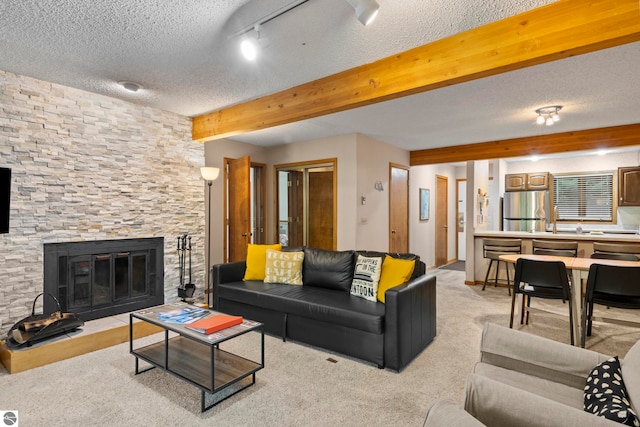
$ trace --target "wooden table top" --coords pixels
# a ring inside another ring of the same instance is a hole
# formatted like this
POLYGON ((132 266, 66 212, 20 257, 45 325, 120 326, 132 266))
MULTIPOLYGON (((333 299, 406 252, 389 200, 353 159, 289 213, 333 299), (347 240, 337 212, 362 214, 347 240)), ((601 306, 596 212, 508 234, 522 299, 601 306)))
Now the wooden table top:
POLYGON ((589 270, 592 264, 599 264, 619 266, 631 266, 640 267, 640 261, 612 260, 606 259, 584 258, 566 257, 547 255, 521 254, 511 254, 507 255, 501 255, 498 259, 510 263, 516 263, 517 259, 523 258, 541 261, 563 261, 568 269, 581 270, 589 270))

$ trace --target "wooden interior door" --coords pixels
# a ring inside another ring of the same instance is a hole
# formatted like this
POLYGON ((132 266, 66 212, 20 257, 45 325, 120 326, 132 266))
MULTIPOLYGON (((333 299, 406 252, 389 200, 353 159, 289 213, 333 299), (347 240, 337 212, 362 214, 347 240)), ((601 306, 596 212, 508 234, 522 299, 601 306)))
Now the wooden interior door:
POLYGON ((308 201, 309 220, 308 227, 308 247, 317 248, 330 250, 334 249, 333 210, 333 171, 310 171, 308 174, 308 192, 309 196, 308 201))
POLYGON ((408 167, 392 164, 390 162, 389 197, 389 251, 392 252, 404 253, 409 252, 409 217, 408 213, 409 197, 409 171, 408 167))
POLYGON ((441 266, 446 264, 448 259, 448 202, 448 181, 447 177, 436 175, 436 200, 435 247, 435 263, 436 267, 441 266))
POLYGON ((247 248, 251 235, 251 195, 250 172, 251 164, 249 155, 238 159, 227 159, 227 194, 228 206, 227 229, 228 257, 227 262, 241 261, 246 260, 247 248))
POLYGON ((288 209, 288 246, 304 246, 304 181, 303 183, 304 173, 300 171, 292 171, 288 172, 287 176, 288 196, 288 201, 287 205, 288 209))

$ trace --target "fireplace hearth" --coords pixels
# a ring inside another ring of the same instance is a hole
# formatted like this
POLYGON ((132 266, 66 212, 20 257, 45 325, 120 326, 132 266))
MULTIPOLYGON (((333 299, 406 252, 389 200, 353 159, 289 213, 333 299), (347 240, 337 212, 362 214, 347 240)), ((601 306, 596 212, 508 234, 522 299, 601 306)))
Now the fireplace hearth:
MULTIPOLYGON (((53 295, 57 298, 64 312, 72 312, 78 314, 82 320, 86 321, 128 312, 164 303, 164 238, 128 239, 54 243, 44 244, 44 291, 53 295)), ((46 298, 44 309, 47 314, 58 309, 52 299, 46 298)))

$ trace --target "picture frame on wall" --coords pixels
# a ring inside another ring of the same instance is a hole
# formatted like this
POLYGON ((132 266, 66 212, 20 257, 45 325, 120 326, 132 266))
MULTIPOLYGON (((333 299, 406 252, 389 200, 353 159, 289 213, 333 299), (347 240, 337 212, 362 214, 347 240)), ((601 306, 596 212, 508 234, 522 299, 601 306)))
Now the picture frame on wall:
POLYGON ((424 221, 429 220, 430 200, 430 189, 419 188, 419 208, 420 206, 419 219, 420 221, 424 221))

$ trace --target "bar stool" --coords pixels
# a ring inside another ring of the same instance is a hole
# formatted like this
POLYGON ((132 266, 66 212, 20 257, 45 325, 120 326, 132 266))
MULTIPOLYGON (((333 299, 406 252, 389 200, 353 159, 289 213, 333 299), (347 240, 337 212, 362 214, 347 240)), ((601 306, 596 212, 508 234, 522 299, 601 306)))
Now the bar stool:
POLYGON ((640 258, 636 255, 640 253, 640 245, 636 244, 618 244, 610 243, 594 242, 593 246, 595 250, 591 256, 593 258, 610 259, 633 260, 637 261, 640 258))
POLYGON ((539 240, 533 239, 532 244, 533 254, 542 255, 548 255, 570 257, 577 257, 578 247, 578 241, 553 241, 539 240))
MULTIPOLYGON (((482 290, 485 290, 487 283, 490 271, 494 261, 497 261, 494 282, 494 286, 497 286, 498 282, 498 277, 500 265, 500 256, 510 254, 518 254, 522 253, 522 243, 521 239, 483 239, 483 257, 490 260, 487 270, 482 290)), ((508 264, 505 262, 505 266, 507 278, 507 286, 510 296, 511 294, 508 264)))

